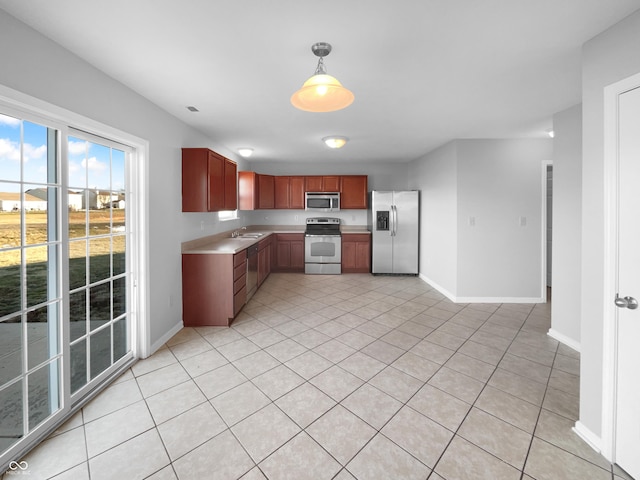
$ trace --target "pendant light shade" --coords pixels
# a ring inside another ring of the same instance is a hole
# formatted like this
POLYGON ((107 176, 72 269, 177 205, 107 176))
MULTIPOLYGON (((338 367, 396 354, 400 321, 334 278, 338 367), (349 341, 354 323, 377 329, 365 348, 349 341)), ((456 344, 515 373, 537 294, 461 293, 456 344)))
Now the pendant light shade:
POLYGON ((313 112, 327 112, 339 110, 348 107, 354 100, 354 94, 343 86, 335 77, 327 74, 324 66, 323 57, 329 54, 331 50, 331 45, 327 43, 317 43, 312 46, 312 50, 315 55, 319 57, 318 64, 315 74, 304 83, 301 89, 294 93, 291 98, 291 103, 297 108, 301 110, 313 112))

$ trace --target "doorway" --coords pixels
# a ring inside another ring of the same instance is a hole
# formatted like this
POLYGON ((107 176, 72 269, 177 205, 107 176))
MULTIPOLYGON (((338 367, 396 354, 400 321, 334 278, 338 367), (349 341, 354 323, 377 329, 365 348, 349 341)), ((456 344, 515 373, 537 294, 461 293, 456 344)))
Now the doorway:
POLYGON ((135 291, 132 278, 139 272, 140 240, 138 221, 136 148, 74 129, 62 122, 2 103, 0 107, 0 277, 0 468, 19 460, 23 454, 64 421, 138 356, 140 291, 135 291))
POLYGON ((608 198, 608 207, 606 211, 608 227, 606 288, 605 293, 604 351, 603 416, 603 446, 610 458, 635 478, 640 478, 640 459, 637 454, 640 449, 640 412, 637 407, 640 403, 640 384, 635 370, 640 363, 640 352, 636 346, 640 337, 640 311, 634 298, 640 298, 640 279, 637 274, 640 269, 640 253, 637 247, 640 242, 640 227, 636 220, 640 196, 637 186, 640 182, 640 166, 637 161, 640 155, 640 74, 606 88, 605 91, 607 136, 605 144, 608 198))
POLYGON ((541 236, 540 240, 541 244, 541 258, 540 295, 541 302, 548 302, 551 296, 552 250, 552 208, 553 194, 552 190, 553 184, 553 162, 546 160, 542 161, 541 172, 541 236))
POLYGON ((552 283, 552 233, 553 189, 553 167, 550 163, 546 168, 546 216, 546 264, 547 268, 546 273, 546 277, 547 295, 549 300, 552 283))

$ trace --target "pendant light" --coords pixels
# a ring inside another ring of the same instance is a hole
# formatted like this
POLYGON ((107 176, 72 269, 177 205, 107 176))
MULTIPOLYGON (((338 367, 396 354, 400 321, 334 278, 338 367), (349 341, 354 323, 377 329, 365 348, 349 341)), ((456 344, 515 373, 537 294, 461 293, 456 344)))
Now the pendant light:
POLYGON ((327 112, 339 110, 347 107, 353 102, 354 96, 352 92, 342 86, 342 84, 334 77, 327 74, 324 64, 323 58, 329 54, 332 48, 330 44, 323 42, 312 45, 312 52, 319 57, 318 64, 314 75, 307 80, 303 85, 301 89, 294 93, 291 98, 291 103, 297 108, 301 110, 313 112, 327 112))

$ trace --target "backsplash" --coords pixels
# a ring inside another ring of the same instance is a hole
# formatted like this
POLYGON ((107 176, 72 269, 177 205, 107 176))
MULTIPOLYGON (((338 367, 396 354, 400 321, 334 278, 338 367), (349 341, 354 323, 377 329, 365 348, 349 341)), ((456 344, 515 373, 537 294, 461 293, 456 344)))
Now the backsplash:
POLYGON ((367 225, 368 210, 342 210, 338 212, 330 212, 326 213, 301 210, 258 210, 254 211, 244 211, 240 213, 245 221, 243 223, 247 225, 303 225, 308 217, 331 217, 340 218, 343 225, 367 225))

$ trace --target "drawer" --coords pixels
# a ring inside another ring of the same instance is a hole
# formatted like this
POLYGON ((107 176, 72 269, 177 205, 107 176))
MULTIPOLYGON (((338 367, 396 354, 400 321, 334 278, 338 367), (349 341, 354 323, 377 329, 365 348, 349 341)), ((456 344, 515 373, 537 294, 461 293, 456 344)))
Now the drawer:
POLYGON ((234 273, 233 277, 234 281, 238 279, 242 276, 246 274, 246 262, 243 262, 243 263, 239 265, 234 267, 234 273))
POLYGON ((304 241, 304 233, 295 233, 291 234, 277 234, 276 236, 276 240, 277 242, 284 241, 304 241))
POLYGON ((372 235, 366 234, 356 234, 352 233, 344 234, 343 232, 342 237, 342 241, 345 242, 370 242, 371 236, 372 235))
POLYGON ((247 256, 246 255, 246 250, 244 250, 234 255, 234 267, 235 267, 246 261, 247 256))
POLYGON ((242 288, 234 295, 234 317, 237 315, 242 308, 246 302, 246 286, 242 288))
POLYGON ((234 286, 233 290, 234 294, 237 294, 239 290, 246 286, 246 275, 244 275, 233 281, 234 282, 234 286))
POLYGON ((258 244, 258 250, 261 250, 271 245, 272 241, 272 239, 270 235, 268 238, 261 240, 260 241, 258 244))

